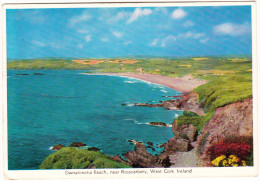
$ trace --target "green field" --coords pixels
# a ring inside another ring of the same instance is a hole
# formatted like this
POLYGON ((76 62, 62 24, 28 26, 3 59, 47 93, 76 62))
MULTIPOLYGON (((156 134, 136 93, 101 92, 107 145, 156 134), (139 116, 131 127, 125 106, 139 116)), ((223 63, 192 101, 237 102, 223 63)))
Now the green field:
POLYGON ((147 73, 158 74, 171 77, 181 77, 187 74, 191 74, 195 77, 203 79, 210 79, 214 77, 222 76, 227 74, 242 73, 247 73, 251 71, 252 67, 252 59, 246 56, 244 57, 201 57, 179 58, 121 58, 97 59, 84 59, 80 60, 90 64, 84 64, 75 62, 71 60, 63 59, 42 59, 20 60, 13 61, 8 63, 7 68, 10 69, 60 69, 83 70, 93 70, 96 72, 140 72, 147 73))

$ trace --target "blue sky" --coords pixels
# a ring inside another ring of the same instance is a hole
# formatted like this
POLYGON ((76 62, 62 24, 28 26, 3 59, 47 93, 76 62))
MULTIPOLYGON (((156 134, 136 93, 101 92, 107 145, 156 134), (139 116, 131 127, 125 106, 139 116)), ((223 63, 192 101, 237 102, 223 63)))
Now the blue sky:
POLYGON ((55 9, 11 9, 7 10, 7 57, 22 59, 26 58, 49 57, 113 57, 133 55, 172 56, 198 56, 219 55, 242 54, 252 54, 251 11, 251 6, 225 6, 211 7, 207 7, 150 7, 116 8, 77 8, 55 9))

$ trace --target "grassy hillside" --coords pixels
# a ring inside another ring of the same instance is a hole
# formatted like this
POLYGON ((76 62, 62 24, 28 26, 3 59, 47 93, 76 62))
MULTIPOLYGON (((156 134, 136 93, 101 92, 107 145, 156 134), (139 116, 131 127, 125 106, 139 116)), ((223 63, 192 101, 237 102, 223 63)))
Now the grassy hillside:
POLYGON ((204 107, 205 116, 200 116, 191 112, 184 111, 184 114, 180 116, 177 120, 178 125, 185 124, 192 124, 197 127, 199 133, 203 128, 207 121, 211 119, 215 112, 216 108, 225 106, 226 105, 240 101, 247 98, 252 98, 252 75, 251 71, 246 73, 234 74, 229 74, 222 76, 214 78, 207 83, 196 88, 195 90, 199 96, 199 101, 204 107))
POLYGON ((42 169, 82 169, 91 167, 91 168, 95 167, 96 168, 130 168, 130 166, 125 164, 116 162, 111 159, 112 158, 99 152, 84 150, 86 149, 81 149, 73 147, 65 147, 60 150, 48 156, 43 162, 39 168, 42 169))

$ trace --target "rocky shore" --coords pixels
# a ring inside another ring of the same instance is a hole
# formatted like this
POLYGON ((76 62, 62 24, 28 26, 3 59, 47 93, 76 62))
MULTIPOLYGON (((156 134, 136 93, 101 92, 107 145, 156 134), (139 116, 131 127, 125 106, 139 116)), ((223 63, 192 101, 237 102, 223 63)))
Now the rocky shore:
MULTIPOLYGON (((128 164, 134 167, 149 168, 158 167, 191 167, 204 166, 208 167, 212 166, 210 158, 211 152, 211 147, 216 143, 228 137, 245 136, 253 136, 252 99, 245 99, 245 100, 228 105, 217 109, 214 115, 206 124, 199 135, 196 126, 189 124, 178 125, 176 120, 173 121, 172 126, 172 131, 175 136, 171 138, 168 142, 163 145, 164 151, 159 155, 154 156, 147 152, 147 148, 143 143, 135 142, 135 150, 127 152, 123 155, 127 161, 123 160, 118 154, 114 159, 128 164)), ((172 109, 191 111, 204 116, 203 108, 203 104, 199 104, 197 100, 199 96, 194 92, 181 96, 177 96, 180 99, 165 101, 159 104, 136 103, 136 106, 157 107, 163 107, 167 109, 174 110, 172 109)))

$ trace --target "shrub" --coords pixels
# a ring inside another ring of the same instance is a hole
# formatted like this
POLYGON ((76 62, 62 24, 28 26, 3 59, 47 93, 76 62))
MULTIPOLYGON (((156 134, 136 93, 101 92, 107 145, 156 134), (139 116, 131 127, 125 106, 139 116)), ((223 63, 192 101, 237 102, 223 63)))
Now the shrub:
POLYGON ((219 142, 212 147, 211 149, 212 153, 211 158, 214 159, 222 155, 228 156, 233 155, 234 155, 243 160, 247 159, 247 158, 252 152, 252 138, 246 137, 232 137, 234 138, 228 137, 230 138, 226 138, 226 140, 219 142))
POLYGON ((65 147, 54 153, 48 156, 43 162, 39 168, 42 169, 81 169, 88 168, 90 165, 95 167, 96 168, 129 168, 130 166, 126 164, 117 162, 113 160, 112 159, 112 158, 99 152, 94 151, 90 151, 73 147, 65 147))
POLYGON ((224 156, 226 155, 222 155, 218 157, 211 162, 213 166, 220 167, 232 167, 243 166, 247 166, 245 161, 241 159, 234 155, 230 155, 229 157, 224 156))
POLYGON ((183 111, 183 115, 182 115, 177 118, 177 125, 190 124, 195 125, 197 129, 199 134, 201 132, 203 128, 207 121, 211 119, 211 118, 214 114, 214 112, 209 112, 203 116, 201 116, 193 112, 189 111, 183 111))

